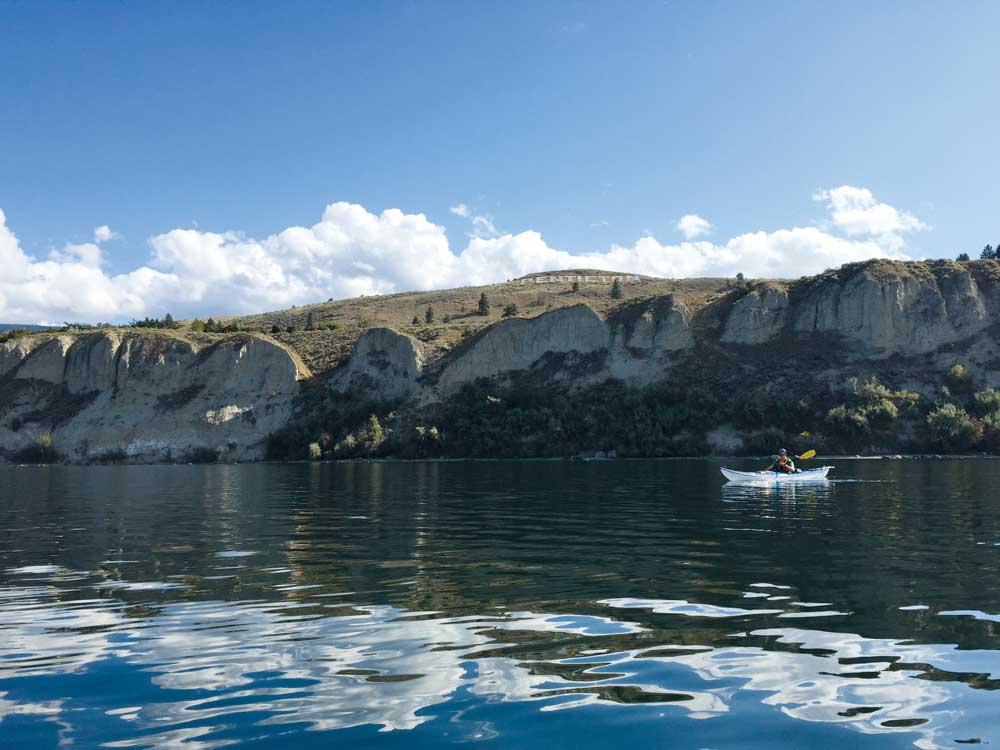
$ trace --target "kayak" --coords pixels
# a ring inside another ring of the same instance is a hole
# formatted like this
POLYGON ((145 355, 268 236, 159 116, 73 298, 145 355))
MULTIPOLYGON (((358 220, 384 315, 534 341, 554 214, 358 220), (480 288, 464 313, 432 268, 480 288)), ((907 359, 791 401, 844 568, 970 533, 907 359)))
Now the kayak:
POLYGON ((719 470, 731 482, 757 482, 776 483, 825 480, 828 473, 833 467, 825 466, 814 469, 805 470, 792 474, 769 471, 765 472, 751 472, 739 471, 723 467, 719 470))

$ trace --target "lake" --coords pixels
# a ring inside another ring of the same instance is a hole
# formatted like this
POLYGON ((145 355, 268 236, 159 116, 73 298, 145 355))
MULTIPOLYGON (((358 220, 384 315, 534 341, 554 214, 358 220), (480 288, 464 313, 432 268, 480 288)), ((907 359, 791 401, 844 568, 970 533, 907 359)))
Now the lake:
POLYGON ((764 488, 724 485, 716 461, 486 462, 167 466, 0 467, 0 748, 437 748, 449 746, 500 748, 946 748, 1000 742, 1000 460, 837 460, 829 483, 764 488))

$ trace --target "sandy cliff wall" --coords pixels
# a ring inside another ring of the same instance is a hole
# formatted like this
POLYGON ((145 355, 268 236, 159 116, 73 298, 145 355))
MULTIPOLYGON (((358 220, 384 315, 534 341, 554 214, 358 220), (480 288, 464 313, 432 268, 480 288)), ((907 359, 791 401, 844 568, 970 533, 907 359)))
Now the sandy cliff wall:
POLYGON ((214 453, 224 460, 246 460, 263 457, 265 436, 287 423, 302 372, 289 352, 279 345, 259 337, 241 336, 201 349, 184 340, 150 335, 102 333, 93 335, 53 337, 33 347, 9 370, 0 407, 0 450, 15 451, 48 434, 56 451, 70 460, 83 461, 115 456, 133 460, 175 460, 199 453, 214 453))
MULTIPOLYGON (((422 408, 446 400, 465 383, 524 369, 565 388, 617 378, 637 386, 684 377, 684 369, 706 359, 751 367, 753 351, 768 353, 778 342, 785 353, 822 353, 829 377, 836 379, 893 355, 918 358, 933 353, 935 374, 959 359, 979 368, 982 383, 990 383, 1000 349, 996 334, 1000 317, 1000 266, 986 261, 968 264, 876 262, 846 266, 818 277, 791 282, 761 282, 750 289, 735 288, 692 309, 673 294, 629 301, 605 318, 584 304, 552 310, 531 318, 510 318, 470 335, 461 345, 443 355, 412 337, 388 328, 370 328, 359 337, 348 362, 329 375, 329 387, 352 398, 396 402, 422 408)), ((292 351, 265 337, 239 335, 202 348, 179 336, 122 331, 82 335, 34 335, 0 344, 0 451, 8 455, 50 433, 56 450, 70 459, 84 461, 119 454, 131 460, 165 460, 202 452, 233 460, 262 458, 266 436, 290 423, 305 369, 292 351)), ((759 385, 747 369, 747 391, 759 385)))
POLYGON ((983 289, 971 268, 945 262, 933 265, 893 263, 869 263, 846 267, 839 272, 787 285, 768 283, 759 285, 732 305, 721 338, 724 343, 762 345, 783 338, 790 343, 802 335, 826 337, 832 345, 847 345, 857 354, 878 357, 894 354, 919 355, 974 337, 997 321, 998 287, 991 282, 983 289))

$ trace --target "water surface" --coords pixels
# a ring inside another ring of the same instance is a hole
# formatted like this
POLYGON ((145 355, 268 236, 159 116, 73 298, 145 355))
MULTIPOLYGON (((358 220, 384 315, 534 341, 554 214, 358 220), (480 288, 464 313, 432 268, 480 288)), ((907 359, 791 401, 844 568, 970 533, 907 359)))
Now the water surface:
POLYGON ((949 747, 1000 742, 1000 462, 989 460, 835 462, 834 482, 770 488, 725 486, 712 461, 539 462, 121 467, 0 467, 0 748, 433 748, 469 744, 497 748, 949 747))

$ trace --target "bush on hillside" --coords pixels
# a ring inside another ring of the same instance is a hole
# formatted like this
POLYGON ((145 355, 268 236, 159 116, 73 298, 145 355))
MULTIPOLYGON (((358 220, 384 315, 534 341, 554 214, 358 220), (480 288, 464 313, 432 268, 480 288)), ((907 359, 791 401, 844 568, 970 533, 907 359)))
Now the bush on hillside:
POLYGON ((950 392, 957 395, 966 394, 970 393, 974 388, 974 381, 971 375, 967 370, 964 365, 956 362, 949 370, 945 377, 946 383, 950 392))
POLYGON ((981 423, 973 418, 963 409, 950 402, 937 407, 927 415, 927 425, 930 439, 933 445, 947 451, 960 451, 972 449, 981 439, 983 435, 983 427, 981 423))
POLYGON ((868 435, 873 431, 886 431, 892 428, 901 414, 913 413, 919 402, 919 394, 903 390, 894 391, 880 382, 875 376, 862 381, 855 379, 850 380, 851 394, 847 402, 829 409, 826 416, 827 423, 836 435, 851 441, 857 440, 868 435))

